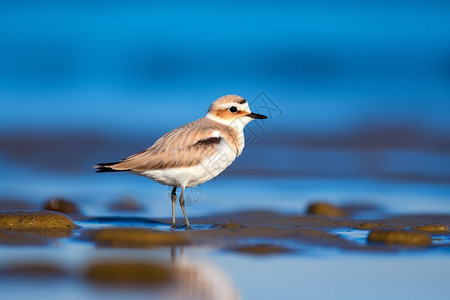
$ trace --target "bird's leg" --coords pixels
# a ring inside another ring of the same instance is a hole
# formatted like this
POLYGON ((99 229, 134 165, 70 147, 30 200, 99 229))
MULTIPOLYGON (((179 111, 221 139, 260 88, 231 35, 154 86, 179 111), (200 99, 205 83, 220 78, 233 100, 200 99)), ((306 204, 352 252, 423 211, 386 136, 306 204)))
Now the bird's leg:
POLYGON ((171 228, 176 228, 175 219, 175 209, 176 201, 177 197, 176 192, 177 187, 173 187, 171 194, 172 208, 172 221, 171 228))
POLYGON ((182 187, 182 189, 179 200, 180 205, 185 218, 186 225, 186 229, 191 229, 191 228, 186 212, 185 208, 185 204, 184 195, 185 187, 182 187))

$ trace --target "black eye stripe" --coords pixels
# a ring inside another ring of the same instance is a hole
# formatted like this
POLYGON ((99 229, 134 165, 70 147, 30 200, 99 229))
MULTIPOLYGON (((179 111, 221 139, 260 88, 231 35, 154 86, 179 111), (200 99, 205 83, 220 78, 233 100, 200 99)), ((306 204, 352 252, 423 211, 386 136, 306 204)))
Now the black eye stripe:
POLYGON ((234 106, 233 106, 229 108, 229 111, 233 113, 235 113, 239 110, 234 106))

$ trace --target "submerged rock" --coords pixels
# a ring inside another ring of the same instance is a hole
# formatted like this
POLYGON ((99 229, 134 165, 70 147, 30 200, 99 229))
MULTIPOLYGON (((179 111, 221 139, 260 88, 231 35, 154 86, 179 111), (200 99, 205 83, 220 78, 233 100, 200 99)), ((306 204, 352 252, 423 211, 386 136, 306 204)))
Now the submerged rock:
POLYGON ((41 210, 35 211, 18 211, 0 212, 0 229, 19 230, 24 230, 22 229, 30 230, 53 229, 72 229, 76 227, 72 220, 68 217, 63 214, 56 212, 41 210))
POLYGON ((66 214, 75 214, 80 212, 77 204, 73 202, 63 198, 52 198, 45 203, 44 204, 44 208, 45 210, 54 211, 60 212, 66 214))
POLYGON ((338 207, 332 204, 324 202, 314 202, 309 205, 307 209, 307 214, 316 215, 320 215, 330 217, 344 217, 348 216, 349 213, 345 210, 338 207))
POLYGON ((139 248, 182 245, 185 245, 189 243, 189 239, 183 234, 176 232, 164 232, 142 228, 104 228, 106 229, 91 230, 88 234, 92 240, 102 246, 111 247, 124 247, 139 248))
POLYGON ((374 230, 369 233, 368 238, 367 237, 368 242, 387 244, 392 244, 408 246, 430 246, 432 242, 431 238, 428 234, 420 232, 407 231, 395 230, 374 230))
POLYGON ((98 262, 88 267, 85 273, 85 277, 89 280, 99 283, 109 284, 133 284, 154 285, 158 285, 171 282, 175 278, 175 274, 171 268, 162 265, 145 262, 98 262))

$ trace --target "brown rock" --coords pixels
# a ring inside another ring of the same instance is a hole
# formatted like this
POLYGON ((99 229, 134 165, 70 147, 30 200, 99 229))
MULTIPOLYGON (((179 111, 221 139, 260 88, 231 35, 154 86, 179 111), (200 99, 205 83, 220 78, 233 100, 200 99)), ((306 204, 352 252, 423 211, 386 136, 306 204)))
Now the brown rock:
POLYGON ((379 224, 369 223, 366 222, 361 224, 356 228, 364 230, 368 230, 382 227, 384 226, 379 224))
POLYGON ((21 230, 25 229, 28 230, 53 229, 72 229, 76 227, 72 220, 68 217, 63 214, 56 212, 41 210, 36 211, 18 211, 0 212, 0 229, 21 230))
POLYGON ((143 207, 133 198, 129 197, 125 197, 115 202, 110 205, 110 209, 113 211, 126 211, 133 212, 142 211, 143 207))
POLYGON ((402 229, 406 227, 402 225, 383 224, 371 223, 369 223, 366 222, 361 224, 356 227, 358 229, 366 230, 377 229, 402 229))
POLYGON ((367 237, 368 242, 388 244, 392 244, 408 246, 430 246, 432 242, 431 238, 428 234, 420 232, 407 231, 395 230, 374 230, 369 233, 368 238, 367 237))
POLYGON ((329 203, 323 202, 315 202, 311 204, 310 204, 307 210, 307 214, 318 215, 326 216, 331 217, 344 217, 348 215, 348 212, 336 206, 329 203))
POLYGON ((227 222, 228 223, 218 224, 213 225, 213 228, 222 228, 231 229, 242 228, 245 226, 237 223, 227 222))
POLYGON ((448 232, 448 228, 446 225, 442 224, 429 224, 431 225, 426 225, 415 227, 414 230, 423 231, 432 233, 437 234, 445 234, 448 232))
POLYGON ((158 285, 170 282, 174 279, 175 275, 172 269, 158 264, 154 264, 146 262, 99 262, 101 263, 96 263, 86 269, 85 277, 89 280, 100 283, 121 284, 129 284, 158 285))
POLYGON ((32 264, 27 264, 11 265, 6 267, 2 270, 0 272, 3 276, 23 276, 40 277, 38 278, 45 277, 61 277, 66 275, 65 271, 58 267, 53 265, 48 264, 36 263, 30 263, 32 264))
POLYGON ((92 230, 90 233, 92 240, 102 246, 111 247, 125 247, 138 248, 157 247, 164 246, 185 245, 189 243, 188 238, 183 234, 176 232, 164 232, 142 228, 106 228, 104 229, 92 230))
POLYGON ((272 245, 268 244, 260 244, 256 245, 250 245, 240 246, 230 249, 230 250, 246 254, 257 255, 261 255, 259 256, 278 254, 291 252, 291 250, 290 249, 279 246, 272 245))
POLYGON ((80 212, 78 206, 74 203, 66 199, 62 198, 51 198, 51 199, 47 201, 44 205, 44 210, 55 211, 60 212, 66 214, 73 214, 78 213, 80 212))

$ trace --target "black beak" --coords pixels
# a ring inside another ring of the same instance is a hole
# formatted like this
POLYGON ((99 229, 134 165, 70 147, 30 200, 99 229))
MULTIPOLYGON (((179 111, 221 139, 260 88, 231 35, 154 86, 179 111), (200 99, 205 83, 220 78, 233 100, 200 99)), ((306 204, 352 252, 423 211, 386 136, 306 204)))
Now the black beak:
POLYGON ((254 119, 267 119, 268 117, 264 115, 255 113, 252 112, 252 113, 245 115, 254 119))

